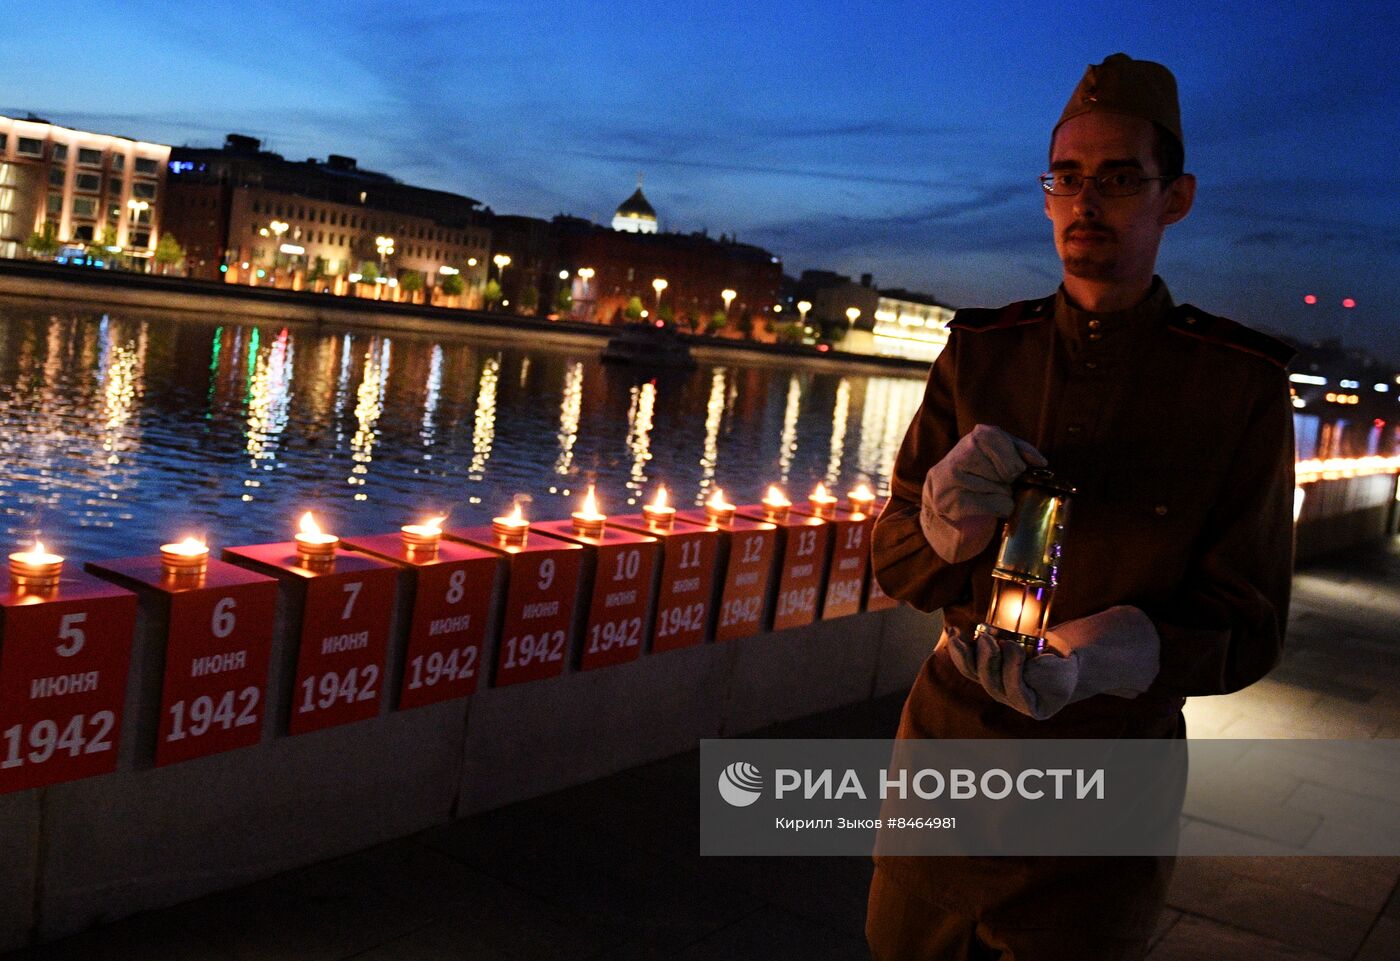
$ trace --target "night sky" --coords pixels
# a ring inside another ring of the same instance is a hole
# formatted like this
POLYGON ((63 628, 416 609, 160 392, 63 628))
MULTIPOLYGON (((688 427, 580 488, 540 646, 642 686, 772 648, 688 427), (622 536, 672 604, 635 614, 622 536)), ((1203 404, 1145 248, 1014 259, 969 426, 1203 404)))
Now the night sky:
POLYGON ((548 217, 563 211, 606 223, 641 173, 665 229, 730 233, 780 254, 792 275, 810 267, 875 275, 876 284, 922 289, 955 306, 996 303, 1049 293, 1060 277, 1035 175, 1043 171, 1049 130, 1085 66, 1119 50, 1172 67, 1181 88, 1188 168, 1201 178, 1195 211, 1169 232, 1158 267, 1177 300, 1305 338, 1336 336, 1400 360, 1400 13, 1392 3, 1135 4, 1051 0, 1035 3, 621 2, 512 3, 278 3, 24 2, 6 3, 6 29, 0 36, 0 111, 32 112, 66 125, 175 144, 218 145, 230 130, 251 134, 292 159, 341 152, 408 182, 465 193, 502 212, 548 217))

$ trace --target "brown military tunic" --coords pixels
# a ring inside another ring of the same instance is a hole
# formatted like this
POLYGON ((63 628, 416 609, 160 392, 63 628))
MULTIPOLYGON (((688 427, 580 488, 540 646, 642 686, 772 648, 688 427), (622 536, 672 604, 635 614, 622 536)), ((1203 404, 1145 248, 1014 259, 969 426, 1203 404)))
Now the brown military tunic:
MULTIPOLYGON (((970 561, 950 565, 934 554, 921 529, 919 514, 924 476, 976 423, 995 425, 1036 445, 1058 477, 1076 486, 1052 617, 1054 624, 1123 604, 1138 606, 1151 617, 1161 638, 1161 672, 1149 691, 1131 700, 1101 694, 1073 704, 1046 721, 1035 721, 994 700, 957 671, 944 652, 928 657, 905 703, 900 738, 1051 737, 1055 738, 1181 737, 1184 697, 1236 691, 1267 674, 1280 656, 1292 570, 1293 430, 1286 365, 1293 350, 1273 338, 1188 306, 1175 306, 1159 277, 1142 305, 1123 312, 1093 313, 1079 309, 1064 294, 992 310, 959 310, 895 463, 891 496, 874 529, 874 569, 885 591, 923 611, 943 610, 945 621, 970 635, 987 610, 997 540, 970 561)), ((1171 866, 1167 858, 877 858, 879 868, 912 894, 966 915, 1051 927, 1058 917, 1123 937, 1146 936, 1160 908, 1171 866)))

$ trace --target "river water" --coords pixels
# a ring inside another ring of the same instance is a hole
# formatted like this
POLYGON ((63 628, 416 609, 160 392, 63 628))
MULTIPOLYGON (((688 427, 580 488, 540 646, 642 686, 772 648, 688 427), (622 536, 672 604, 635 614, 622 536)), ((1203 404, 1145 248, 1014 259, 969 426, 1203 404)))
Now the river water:
MULTIPOLYGON (((217 547, 290 539, 297 518, 308 509, 337 534, 382 532, 441 513, 453 527, 483 524, 525 498, 527 517, 566 518, 592 482, 607 514, 636 513, 664 482, 675 504, 700 505, 717 485, 735 503, 756 502, 773 482, 799 501, 821 480, 841 495, 863 480, 884 497, 898 445, 922 395, 922 374, 875 376, 815 372, 799 365, 755 365, 739 354, 732 363, 653 375, 600 363, 595 349, 528 346, 529 332, 507 340, 311 329, 227 316, 205 319, 148 312, 102 312, 82 303, 24 306, 0 300, 0 498, 7 545, 26 545, 39 533, 47 545, 84 560, 154 552, 158 545, 194 533, 217 547)), ((1300 457, 1393 453, 1400 430, 1379 420, 1324 418, 1301 412, 1295 417, 1300 457)))
POLYGON ((159 544, 194 533, 218 547, 289 539, 302 512, 312 509, 327 528, 341 534, 385 531, 439 512, 454 526, 486 523, 528 494, 527 517, 567 517, 591 481, 606 513, 635 513, 663 481, 680 504, 700 504, 717 485, 736 503, 757 501, 770 483, 783 484, 796 501, 822 480, 842 494, 862 480, 884 495, 895 452, 922 393, 922 377, 821 374, 799 367, 703 365, 696 371, 651 376, 599 363, 596 351, 534 347, 469 339, 314 329, 245 320, 99 311, 85 305, 18 306, 0 301, 0 493, 8 545, 26 544, 38 531, 51 549, 84 560, 153 553, 159 544))

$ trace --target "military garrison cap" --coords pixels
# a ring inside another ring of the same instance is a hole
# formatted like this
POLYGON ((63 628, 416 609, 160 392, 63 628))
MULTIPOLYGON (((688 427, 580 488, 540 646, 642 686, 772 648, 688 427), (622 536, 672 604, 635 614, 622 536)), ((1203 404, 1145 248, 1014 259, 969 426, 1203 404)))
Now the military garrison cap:
POLYGON ((1090 65, 1069 99, 1056 125, 1055 130, 1072 118, 1086 113, 1100 111, 1135 116, 1153 122, 1174 136, 1179 144, 1184 147, 1176 82, 1170 70, 1156 62, 1134 59, 1123 53, 1115 53, 1097 65, 1090 65))

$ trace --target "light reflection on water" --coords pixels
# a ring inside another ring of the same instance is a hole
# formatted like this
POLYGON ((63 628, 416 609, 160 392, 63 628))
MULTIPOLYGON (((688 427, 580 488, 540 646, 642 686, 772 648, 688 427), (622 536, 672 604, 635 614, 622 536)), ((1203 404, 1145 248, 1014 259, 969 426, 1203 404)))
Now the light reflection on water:
POLYGON ((62 551, 82 560, 153 551, 158 544, 192 533, 206 535, 216 547, 289 538, 298 514, 312 508, 328 527, 342 533, 390 530, 421 515, 452 511, 451 524, 482 524, 523 493, 535 518, 567 516, 587 483, 596 482, 603 505, 614 512, 631 511, 664 481, 675 503, 701 503, 717 485, 736 503, 757 501, 768 484, 783 478, 797 501, 821 479, 841 492, 864 480, 886 493, 892 457, 921 395, 921 378, 824 374, 801 369, 703 365, 695 372, 645 372, 602 366, 594 351, 492 344, 440 337, 333 332, 220 317, 207 321, 96 311, 66 304, 40 309, 0 304, 0 497, 9 545, 27 541, 38 530, 62 551))

